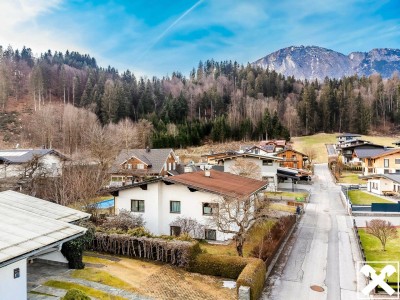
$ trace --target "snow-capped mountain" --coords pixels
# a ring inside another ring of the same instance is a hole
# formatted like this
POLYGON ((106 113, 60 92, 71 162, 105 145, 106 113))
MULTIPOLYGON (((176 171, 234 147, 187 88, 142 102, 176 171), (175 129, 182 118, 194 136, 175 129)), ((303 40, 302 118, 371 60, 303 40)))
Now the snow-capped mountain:
POLYGON ((326 77, 335 78, 340 78, 344 76, 350 76, 355 74, 368 76, 374 73, 379 73, 382 77, 387 78, 392 76, 395 71, 400 72, 400 50, 383 48, 381 49, 374 49, 368 52, 353 52, 347 55, 328 49, 315 46, 291 46, 272 53, 254 62, 253 65, 259 66, 263 68, 268 68, 286 76, 293 76, 297 79, 306 79, 311 80, 315 79, 322 80, 326 77))

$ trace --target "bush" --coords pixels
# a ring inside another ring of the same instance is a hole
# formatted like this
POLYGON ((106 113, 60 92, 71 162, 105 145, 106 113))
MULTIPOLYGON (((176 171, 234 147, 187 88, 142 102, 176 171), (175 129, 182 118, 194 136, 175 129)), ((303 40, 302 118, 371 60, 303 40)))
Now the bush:
POLYGON ((91 250, 116 255, 120 255, 130 257, 146 258, 152 260, 160 261, 181 267, 187 268, 190 264, 192 260, 200 250, 198 242, 191 242, 176 240, 169 240, 160 238, 141 236, 143 237, 138 237, 125 234, 110 234, 97 232, 93 241, 92 244, 91 250))
POLYGON ((89 297, 83 292, 77 289, 69 289, 65 296, 60 299, 63 300, 91 300, 91 298, 89 297))
POLYGON ((190 266, 190 271, 206 275, 218 276, 233 279, 237 279, 242 271, 246 266, 247 260, 241 257, 237 256, 216 255, 204 254, 199 254, 190 266))
POLYGON ((262 292, 264 285, 266 273, 266 265, 262 260, 258 259, 247 259, 248 263, 241 273, 237 279, 236 284, 238 290, 240 286, 249 286, 251 293, 251 298, 249 299, 255 300, 259 298, 262 292))
POLYGON ((67 242, 62 245, 61 253, 63 254, 68 261, 69 269, 83 269, 85 265, 82 261, 83 252, 92 242, 95 235, 95 228, 89 222, 83 222, 78 224, 79 225, 88 228, 85 234, 73 240, 67 242))
POLYGON ((293 216, 289 216, 281 217, 270 229, 263 238, 260 244, 255 246, 250 253, 251 256, 262 259, 263 261, 267 261, 276 251, 277 247, 279 247, 283 238, 290 228, 294 225, 296 221, 296 217, 292 215, 293 216))
POLYGON ((101 226, 102 227, 106 230, 114 229, 119 230, 126 232, 131 229, 134 229, 138 227, 142 227, 146 224, 145 223, 142 216, 140 215, 135 215, 131 214, 131 212, 127 210, 121 209, 119 212, 119 214, 113 217, 107 219, 101 226))

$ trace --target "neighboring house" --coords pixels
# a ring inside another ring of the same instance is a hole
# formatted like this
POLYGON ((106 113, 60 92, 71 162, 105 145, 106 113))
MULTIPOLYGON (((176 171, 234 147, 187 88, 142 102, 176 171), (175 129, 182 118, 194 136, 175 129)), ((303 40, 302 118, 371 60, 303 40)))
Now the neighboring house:
POLYGON ((266 141, 262 141, 259 143, 259 147, 260 147, 266 151, 267 153, 271 153, 278 152, 283 150, 289 146, 288 142, 285 140, 268 140, 266 141))
POLYGON ((242 153, 240 154, 228 155, 219 158, 218 165, 223 165, 225 172, 235 173, 234 168, 235 163, 238 158, 242 158, 246 160, 246 162, 252 162, 260 168, 260 176, 258 179, 262 180, 266 180, 269 184, 268 188, 272 190, 276 190, 278 184, 277 175, 277 170, 280 165, 282 158, 270 155, 270 156, 252 154, 250 153, 242 153))
POLYGON ((27 278, 28 260, 39 259, 61 263, 67 263, 67 261, 60 251, 61 247, 63 243, 76 238, 84 234, 87 229, 70 223, 87 218, 91 215, 44 200, 12 191, 0 192, 0 298, 3 300, 23 300, 27 299, 27 278))
POLYGON ((167 172, 169 176, 174 176, 182 174, 195 172, 203 170, 198 166, 197 166, 193 163, 191 163, 186 165, 182 164, 177 164, 175 170, 171 170, 167 172))
POLYGON ((204 157, 206 159, 206 163, 209 165, 217 165, 219 161, 219 158, 224 157, 228 155, 233 155, 238 154, 238 152, 231 150, 228 151, 215 153, 212 150, 210 154, 203 155, 200 157, 204 157))
POLYGON ((286 149, 281 151, 276 154, 277 157, 281 157, 283 160, 280 162, 280 166, 283 167, 299 169, 304 169, 306 166, 306 162, 308 161, 308 157, 307 155, 293 149, 286 149))
POLYGON ((162 176, 167 176, 169 171, 175 170, 180 159, 177 157, 172 149, 153 149, 147 148, 145 149, 126 149, 121 151, 110 170, 111 176, 110 186, 122 186, 127 184, 131 184, 136 181, 140 181, 147 177, 162 176))
POLYGON ((400 194, 400 174, 370 174, 372 175, 362 176, 362 178, 367 180, 367 190, 370 192, 381 195, 388 194, 388 193, 393 194, 400 194))
MULTIPOLYGON (((271 152, 266 148, 265 148, 258 146, 255 145, 251 146, 241 146, 240 149, 239 153, 246 153, 260 155, 269 155, 273 152, 271 152)), ((275 144, 273 147, 273 150, 275 150, 275 144)))
POLYGON ((383 174, 396 173, 400 173, 400 148, 393 149, 387 150, 372 156, 364 159, 363 162, 363 174, 364 176, 372 174, 383 174))
POLYGON ((218 231, 212 221, 214 209, 218 209, 218 203, 227 197, 239 197, 245 199, 253 197, 267 186, 267 182, 247 178, 222 172, 212 170, 208 170, 174 176, 157 178, 147 182, 145 181, 128 186, 120 187, 110 191, 115 197, 115 210, 117 214, 122 209, 128 210, 137 215, 141 215, 144 219, 146 228, 155 235, 178 235, 180 230, 175 222, 178 217, 185 218, 191 218, 205 226, 200 235, 195 237, 210 240, 224 241, 232 238, 233 234, 226 234, 218 231))
POLYGON ((357 164, 361 162, 361 158, 354 154, 356 150, 359 154, 360 153, 364 150, 366 150, 366 152, 371 151, 372 154, 374 149, 376 151, 380 153, 392 148, 381 145, 379 145, 371 143, 364 143, 362 144, 358 144, 341 148, 341 154, 343 158, 343 163, 348 164, 357 164), (373 150, 369 150, 369 149, 373 149, 373 150))
POLYGON ((65 161, 70 160, 65 156, 56 150, 50 149, 12 149, 10 150, 0 150, 0 178, 13 177, 42 176, 48 176, 52 177, 60 175, 65 161))
POLYGON ((338 144, 344 142, 358 139, 361 135, 349 133, 344 133, 337 136, 336 136, 338 144))

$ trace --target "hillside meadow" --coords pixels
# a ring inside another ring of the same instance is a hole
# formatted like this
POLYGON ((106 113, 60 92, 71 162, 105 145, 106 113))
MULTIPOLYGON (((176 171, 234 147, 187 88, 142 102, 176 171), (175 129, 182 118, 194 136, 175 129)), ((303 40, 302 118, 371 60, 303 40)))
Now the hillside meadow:
MULTIPOLYGON (((315 149, 316 157, 313 162, 316 163, 325 163, 328 159, 325 144, 332 144, 336 143, 336 137, 340 133, 333 133, 329 134, 325 133, 319 133, 317 134, 308 136, 292 137, 291 141, 293 144, 293 148, 301 152, 307 153, 309 148, 315 149)), ((211 143, 197 147, 189 147, 185 149, 177 149, 176 152, 180 157, 183 162, 188 162, 192 160, 195 162, 201 161, 201 155, 208 154, 212 151, 219 152, 230 150, 239 150, 240 145, 248 145, 257 144, 259 141, 253 141, 241 142, 235 141, 237 142, 215 143, 211 143)), ((400 139, 399 137, 395 136, 362 135, 361 139, 369 141, 373 143, 389 146, 394 146, 392 143, 400 139)))

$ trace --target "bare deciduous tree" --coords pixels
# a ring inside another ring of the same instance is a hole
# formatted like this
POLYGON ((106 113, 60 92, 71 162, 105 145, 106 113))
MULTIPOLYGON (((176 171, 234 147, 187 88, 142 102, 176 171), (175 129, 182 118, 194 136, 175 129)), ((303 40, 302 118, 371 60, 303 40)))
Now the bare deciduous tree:
POLYGON ((118 145, 119 141, 117 141, 115 136, 113 136, 111 131, 107 127, 103 127, 99 124, 94 124, 91 128, 86 134, 87 145, 90 155, 99 165, 102 171, 105 172, 109 167, 115 159, 119 149, 118 145))
POLYGON ((389 239, 392 239, 397 238, 397 232, 396 227, 391 224, 391 222, 384 220, 378 219, 374 219, 370 221, 366 221, 366 232, 374 236, 379 239, 382 245, 382 250, 385 251, 386 244, 389 239))
POLYGON ((256 179, 260 179, 261 177, 261 170, 259 166, 258 166, 253 162, 247 160, 243 158, 237 158, 235 162, 230 169, 231 173, 249 178, 256 179))
POLYGON ((222 233, 234 234, 234 238, 236 245, 236 249, 239 256, 243 256, 243 246, 245 242, 247 232, 255 222, 263 220, 268 217, 269 203, 268 199, 260 195, 254 195, 248 198, 234 197, 226 197, 218 201, 218 209, 213 212, 212 222, 222 233))
POLYGON ((191 237, 196 238, 204 238, 204 229, 206 228, 195 219, 184 217, 179 217, 174 220, 174 221, 170 223, 170 226, 175 226, 180 227, 181 231, 181 233, 190 235, 191 237))

